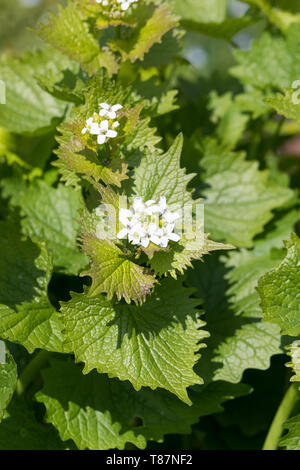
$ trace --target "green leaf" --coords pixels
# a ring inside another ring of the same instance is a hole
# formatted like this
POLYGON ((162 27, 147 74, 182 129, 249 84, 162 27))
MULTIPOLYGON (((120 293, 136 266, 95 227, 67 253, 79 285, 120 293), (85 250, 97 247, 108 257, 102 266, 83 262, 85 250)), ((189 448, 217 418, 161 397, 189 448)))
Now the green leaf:
POLYGON ((192 19, 188 20, 183 20, 181 23, 184 28, 202 34, 213 37, 213 38, 224 39, 230 41, 233 36, 242 30, 257 22, 257 19, 253 18, 249 16, 245 16, 237 18, 226 18, 222 23, 216 22, 208 22, 210 23, 203 22, 203 19, 199 20, 198 22, 192 19))
POLYGON ((213 22, 220 23, 225 19, 226 12, 227 0, 201 0, 201 3, 197 0, 185 0, 184 4, 181 0, 168 0, 173 7, 175 12, 183 19, 187 19, 203 23, 209 23, 213 22))
POLYGON ((3 417, 3 415, 13 395, 16 385, 18 376, 17 369, 15 362, 11 355, 7 353, 5 362, 3 363, 0 362, 0 424, 3 417))
POLYGON ((38 421, 36 417, 33 409, 29 408, 28 402, 21 398, 14 398, 10 405, 8 410, 3 420, 0 425, 0 450, 62 450, 76 447, 71 443, 62 444, 57 432, 52 426, 43 424, 38 421))
POLYGON ((239 251, 231 252, 225 262, 226 266, 230 269, 226 277, 230 284, 228 291, 230 302, 232 307, 238 315, 245 314, 249 317, 258 318, 262 317, 262 311, 260 305, 260 298, 257 291, 257 287, 258 279, 269 270, 277 266, 284 256, 283 244, 283 240, 288 239, 293 231, 294 226, 299 219, 299 214, 295 209, 274 220, 268 227, 269 231, 265 236, 255 240, 253 249, 249 250, 243 249, 239 251))
POLYGON ((198 295, 203 298, 205 314, 204 318, 207 323, 207 328, 210 333, 210 337, 207 341, 207 347, 204 351, 196 369, 202 373, 205 383, 217 380, 225 380, 229 382, 236 383, 240 381, 245 370, 255 368, 264 370, 269 367, 272 355, 281 353, 279 327, 266 322, 261 322, 259 318, 247 318, 247 311, 238 315, 234 310, 235 305, 229 305, 228 290, 229 286, 226 280, 228 269, 219 260, 214 253, 203 263, 197 263, 194 270, 189 273, 189 283, 198 288, 198 295))
POLYGON ((183 143, 183 138, 180 134, 167 152, 159 157, 151 152, 147 153, 142 160, 140 166, 135 170, 134 177, 134 191, 136 195, 143 197, 144 200, 157 199, 161 196, 165 196, 170 210, 175 210, 181 208, 187 203, 191 201, 191 196, 185 187, 195 175, 186 175, 185 170, 180 168, 180 159, 183 143))
POLYGON ((134 63, 137 60, 143 60, 144 56, 151 48, 156 43, 160 43, 165 34, 177 25, 177 18, 166 4, 161 4, 156 8, 152 5, 141 5, 139 9, 136 13, 136 17, 138 21, 137 25, 134 27, 132 35, 124 39, 112 41, 109 43, 111 48, 121 53, 123 60, 129 60, 134 63))
POLYGON ((298 101, 299 92, 295 90, 286 90, 284 95, 278 93, 275 98, 265 98, 265 102, 275 109, 277 113, 289 119, 293 119, 300 122, 300 109, 298 101))
POLYGON ((224 265, 217 260, 215 256, 210 257, 204 264, 197 265, 195 273, 191 273, 192 284, 197 286, 199 295, 205 300, 204 305, 207 317, 208 329, 212 335, 208 342, 208 347, 199 363, 199 368, 203 360, 207 361, 208 375, 215 380, 226 380, 234 382, 240 380, 245 369, 252 368, 267 370, 272 355, 281 353, 279 327, 270 323, 260 321, 263 313, 260 307, 260 300, 257 290, 257 285, 259 277, 278 264, 279 260, 283 258, 282 240, 289 237, 294 225, 299 217, 298 212, 294 210, 276 218, 275 223, 268 224, 266 234, 255 241, 253 249, 249 250, 231 251, 228 256, 221 258, 224 265))
POLYGON ((134 306, 114 305, 102 296, 93 297, 83 294, 72 294, 72 301, 62 304, 62 311, 66 328, 66 333, 69 340, 68 344, 74 352, 77 361, 83 361, 85 365, 84 372, 88 372, 94 368, 101 372, 106 372, 113 377, 117 377, 121 380, 129 380, 137 390, 144 386, 154 389, 158 387, 164 388, 175 394, 186 403, 191 403, 186 391, 187 386, 198 383, 202 383, 202 379, 195 374, 193 368, 198 358, 197 351, 205 345, 199 343, 207 336, 207 332, 198 329, 204 325, 199 319, 198 311, 194 308, 200 300, 190 298, 191 290, 183 287, 180 283, 173 280, 167 279, 153 293, 146 303, 139 307, 134 306))
POLYGON ((148 440, 162 441, 165 434, 175 433, 186 434, 191 432, 191 425, 197 422, 200 416, 222 411, 220 404, 226 400, 248 393, 249 389, 246 385, 235 386, 224 383, 213 384, 200 392, 190 392, 193 397, 194 405, 190 406, 184 404, 170 394, 164 391, 152 391, 145 389, 136 393, 127 382, 121 382, 115 379, 110 379, 105 375, 92 372, 87 375, 82 375, 81 367, 70 362, 51 360, 51 367, 43 372, 44 388, 36 395, 36 399, 44 404, 47 410, 46 421, 51 423, 59 430, 61 440, 72 439, 81 450, 88 448, 92 450, 124 449, 126 443, 130 442, 139 448, 144 449, 148 440))
POLYGON ((75 3, 69 2, 68 7, 62 8, 59 4, 59 15, 57 16, 50 12, 48 19, 48 23, 40 23, 38 27, 35 31, 41 38, 65 54, 71 59, 76 61, 90 74, 95 74, 100 67, 106 68, 110 76, 118 71, 118 65, 112 51, 103 51, 100 49, 97 41, 89 31, 89 27, 84 14, 79 9, 75 3))
MULTIPOLYGON (((288 367, 291 367, 293 371, 294 374, 290 379, 291 382, 300 382, 300 341, 296 340, 288 346, 287 347, 288 353, 291 358, 291 362, 284 364, 288 367)), ((300 386, 299 389, 300 391, 300 386)))
POLYGON ((150 293, 155 282, 155 278, 152 275, 148 274, 146 269, 129 260, 118 246, 112 241, 98 238, 94 233, 86 233, 82 236, 83 250, 91 259, 91 268, 81 274, 92 277, 92 284, 88 294, 94 296, 100 293, 107 293, 108 299, 112 299, 115 293, 119 301, 123 297, 128 304, 132 299, 137 303, 141 303, 145 300, 146 295, 150 293))
POLYGON ((64 115, 66 107, 65 103, 57 100, 47 93, 42 90, 34 78, 35 69, 31 64, 26 62, 26 56, 23 62, 7 57, 3 57, 0 64, 0 79, 6 84, 6 104, 0 105, 0 125, 12 132, 20 134, 39 134, 46 133, 57 124, 58 120, 64 115))
POLYGON ((165 196, 170 210, 174 210, 182 208, 185 204, 191 201, 191 194, 186 190, 187 185, 195 175, 186 175, 185 170, 180 168, 180 159, 183 143, 183 136, 179 135, 170 148, 165 154, 158 156, 153 153, 147 153, 142 160, 141 163, 134 173, 134 193, 142 198, 146 201, 152 199, 156 200, 161 196, 165 196))
POLYGON ((2 249, 0 260, 0 338, 22 344, 31 352, 38 348, 61 352, 64 350, 63 346, 62 323, 59 315, 51 305, 47 294, 48 286, 52 272, 52 260, 46 250, 44 244, 36 245, 29 240, 23 240, 20 235, 18 224, 11 222, 4 222, 0 221, 0 242, 2 249))
POLYGON ((39 181, 27 187, 20 183, 17 192, 14 187, 5 189, 6 187, 4 182, 4 195, 12 197, 11 202, 21 208, 21 215, 25 217, 22 221, 22 227, 23 233, 30 237, 42 242, 46 241, 48 249, 53 255, 53 259, 54 265, 57 269, 70 274, 77 274, 88 265, 88 260, 86 256, 80 252, 76 242, 79 234, 79 224, 80 212, 83 207, 83 200, 80 192, 71 189, 60 185, 56 188, 51 187, 42 181, 39 181))
POLYGON ((246 161, 244 153, 233 153, 219 147, 212 141, 207 141, 204 150, 204 157, 200 163, 205 171, 203 179, 210 187, 202 192, 205 197, 205 231, 209 232, 213 238, 225 241, 239 247, 251 247, 254 236, 261 232, 264 226, 272 217, 272 210, 281 206, 291 198, 293 194, 292 190, 281 187, 269 179, 268 171, 258 171, 258 162, 246 161))
POLYGON ((289 88, 295 80, 299 79, 300 73, 299 50, 300 36, 300 32, 297 25, 293 25, 288 29, 286 37, 276 36, 272 36, 268 33, 264 33, 260 39, 254 41, 249 51, 234 50, 234 55, 239 65, 232 68, 231 73, 242 81, 245 85, 252 85, 263 89, 269 87, 279 89, 289 88))
POLYGON ((292 336, 296 336, 300 334, 300 305, 299 301, 300 297, 300 274, 299 270, 300 256, 300 241, 296 234, 293 234, 290 241, 286 243, 287 255, 277 268, 270 271, 259 280, 258 287, 258 291, 261 298, 261 306, 263 310, 265 319, 280 326, 283 334, 288 334, 292 336))
POLYGON ((187 239, 183 236, 179 242, 170 249, 162 251, 156 251, 150 260, 149 263, 151 267, 157 275, 162 275, 170 273, 172 277, 176 279, 178 273, 183 274, 188 267, 193 267, 192 262, 194 260, 198 260, 202 259, 204 255, 208 254, 212 251, 219 250, 231 249, 232 245, 226 245, 209 240, 206 234, 204 234, 203 240, 196 239, 192 240, 187 239))
POLYGON ((213 112, 211 120, 215 123, 218 123, 217 132, 221 142, 225 146, 231 149, 233 149, 242 136, 249 120, 249 116, 243 113, 238 105, 237 101, 233 101, 231 91, 219 97, 216 92, 212 92, 210 95, 210 100, 209 107, 213 112))
POLYGON ((289 6, 285 4, 284 5, 285 10, 281 10, 276 6, 270 5, 269 1, 263 0, 250 0, 246 3, 249 3, 258 6, 262 11, 264 13, 268 16, 269 20, 275 24, 284 32, 285 32, 288 27, 293 23, 299 23, 300 19, 300 14, 293 14, 288 11, 289 6))
MULTIPOLYGON (((233 336, 228 338, 218 346, 213 362, 218 364, 222 363, 222 369, 215 372, 214 376, 214 380, 222 380, 230 382, 237 383, 241 381, 243 371, 249 368, 265 370, 269 368, 270 364, 270 358, 276 354, 281 354, 279 329, 270 323, 264 322, 254 322, 242 325, 235 330, 233 336)), ((223 327, 219 325, 220 330, 223 327)), ((225 330, 225 324, 223 326, 225 330)))
POLYGON ((288 430, 288 433, 284 436, 283 436, 279 442, 279 446, 282 447, 286 448, 286 450, 300 450, 300 414, 298 414, 284 423, 284 428, 288 430))

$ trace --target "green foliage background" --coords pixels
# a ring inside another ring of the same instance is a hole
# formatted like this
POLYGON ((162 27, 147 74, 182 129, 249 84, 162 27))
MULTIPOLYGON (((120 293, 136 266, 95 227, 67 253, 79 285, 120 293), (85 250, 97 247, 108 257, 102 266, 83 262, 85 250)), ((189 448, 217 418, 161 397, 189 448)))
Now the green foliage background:
POLYGON ((300 301, 299 191, 300 113, 293 83, 300 78, 300 9, 297 1, 255 0, 240 2, 221 0, 139 0, 139 5, 120 21, 108 17, 94 0, 44 1, 30 8, 16 0, 0 0, 0 79, 6 83, 6 104, 0 105, 0 338, 6 345, 6 364, 0 364, 0 449, 190 449, 209 450, 300 449, 300 301), (185 239, 165 251, 136 251, 122 243, 102 241, 95 235, 96 209, 100 202, 115 204, 119 193, 149 199, 165 196, 172 211, 201 197, 204 201, 205 233, 202 243, 185 239), (99 148, 81 133, 85 121, 102 101, 123 103, 124 109, 118 140, 99 148))

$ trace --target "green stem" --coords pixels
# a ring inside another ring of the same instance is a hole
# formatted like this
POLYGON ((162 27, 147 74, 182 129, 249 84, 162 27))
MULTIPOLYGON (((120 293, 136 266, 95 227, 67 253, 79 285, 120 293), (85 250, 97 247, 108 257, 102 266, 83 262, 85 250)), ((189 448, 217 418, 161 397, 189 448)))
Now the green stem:
POLYGON ((283 426, 284 422, 288 419, 296 403, 299 399, 299 389, 298 391, 299 384, 292 384, 288 389, 282 400, 278 409, 275 415, 264 443, 263 450, 276 450, 277 448, 278 442, 282 434, 283 426))
POLYGON ((38 353, 24 369, 19 378, 16 387, 16 391, 19 396, 23 394, 26 390, 29 385, 34 379, 40 370, 48 361, 49 357, 51 353, 43 350, 38 353))

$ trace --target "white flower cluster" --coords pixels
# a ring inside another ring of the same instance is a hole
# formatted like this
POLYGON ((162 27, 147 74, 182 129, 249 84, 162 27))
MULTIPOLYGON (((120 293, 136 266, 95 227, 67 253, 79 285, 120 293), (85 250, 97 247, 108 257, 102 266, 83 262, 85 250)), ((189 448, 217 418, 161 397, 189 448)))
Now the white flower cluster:
POLYGON ((170 240, 177 242, 182 238, 178 234, 174 233, 174 223, 180 216, 178 213, 169 211, 167 205, 165 197, 160 197, 158 201, 150 200, 143 202, 142 197, 135 197, 132 206, 128 209, 120 209, 119 214, 119 221, 123 224, 124 228, 118 233, 117 237, 121 239, 127 236, 130 243, 134 245, 139 245, 145 248, 149 246, 150 242, 161 247, 167 247, 170 240))
POLYGON ((82 134, 86 134, 87 132, 92 135, 97 135, 97 141, 99 145, 106 143, 108 139, 115 138, 118 134, 115 129, 119 126, 119 122, 116 120, 118 111, 124 107, 122 105, 118 104, 112 106, 106 103, 100 103, 99 105, 100 109, 99 113, 94 113, 93 117, 87 118, 85 127, 82 130, 82 134))
POLYGON ((120 16, 124 12, 133 4, 137 2, 139 0, 96 0, 97 3, 109 8, 109 11, 106 13, 110 13, 114 16, 120 16))

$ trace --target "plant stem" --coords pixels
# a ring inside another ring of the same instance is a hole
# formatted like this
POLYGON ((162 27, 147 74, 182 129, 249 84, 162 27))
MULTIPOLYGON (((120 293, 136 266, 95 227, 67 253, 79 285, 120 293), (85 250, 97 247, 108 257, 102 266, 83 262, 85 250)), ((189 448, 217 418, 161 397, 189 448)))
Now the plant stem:
POLYGON ((16 392, 19 396, 23 394, 26 390, 29 385, 34 379, 40 370, 48 361, 49 357, 51 353, 43 350, 38 353, 24 369, 19 378, 17 384, 16 388, 16 392))
POLYGON ((264 443, 263 450, 276 450, 277 448, 278 442, 281 436, 284 422, 288 419, 296 403, 299 399, 299 389, 298 391, 299 384, 292 384, 288 389, 283 398, 275 415, 264 443))

